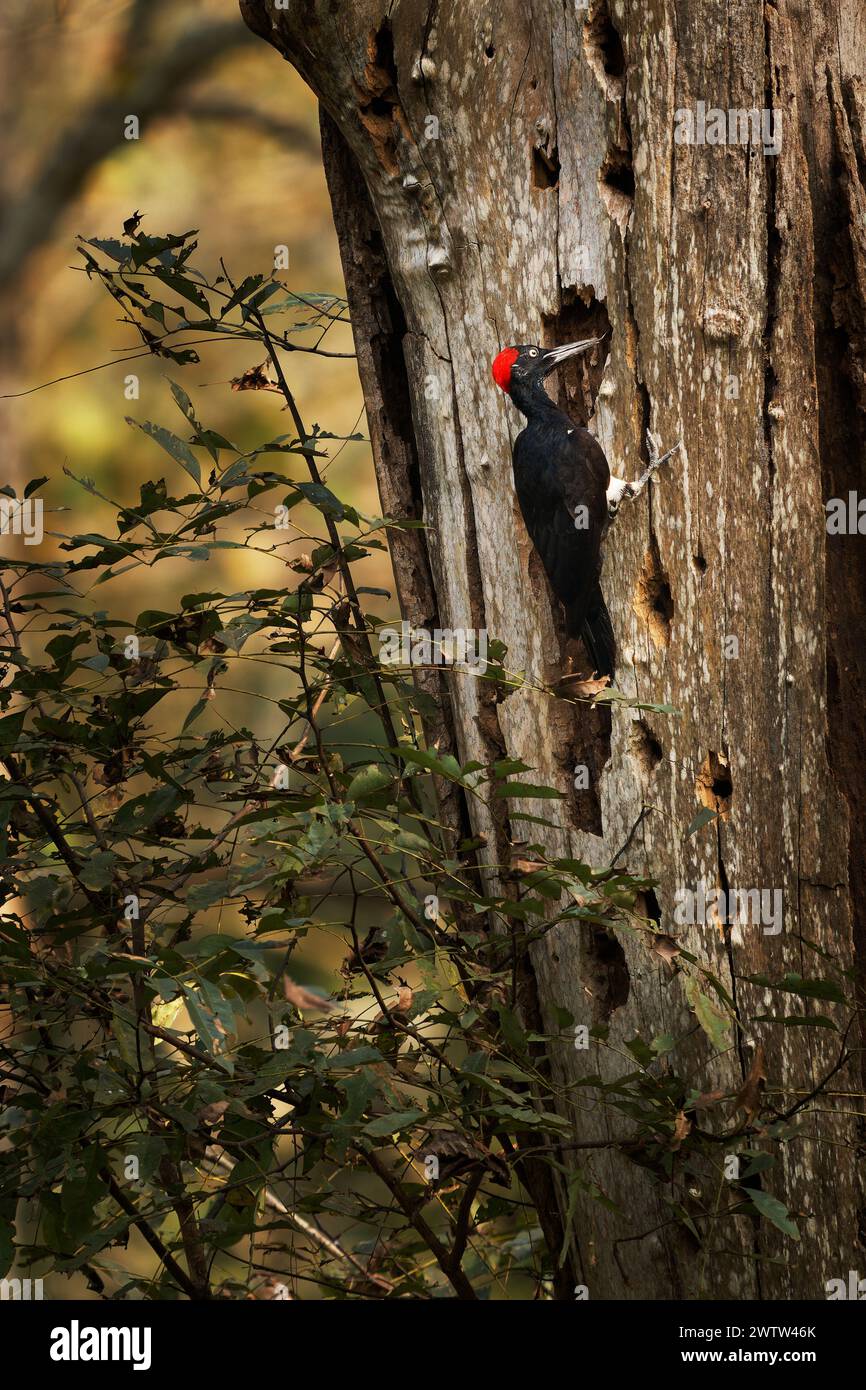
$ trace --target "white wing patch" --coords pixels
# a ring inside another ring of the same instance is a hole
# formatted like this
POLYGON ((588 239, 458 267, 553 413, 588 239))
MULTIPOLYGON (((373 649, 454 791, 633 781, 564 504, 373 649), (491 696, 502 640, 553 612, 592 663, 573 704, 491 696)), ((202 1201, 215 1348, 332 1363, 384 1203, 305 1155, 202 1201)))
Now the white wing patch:
POLYGON ((617 509, 630 485, 626 481, 611 474, 610 481, 606 494, 607 498, 608 508, 617 509))

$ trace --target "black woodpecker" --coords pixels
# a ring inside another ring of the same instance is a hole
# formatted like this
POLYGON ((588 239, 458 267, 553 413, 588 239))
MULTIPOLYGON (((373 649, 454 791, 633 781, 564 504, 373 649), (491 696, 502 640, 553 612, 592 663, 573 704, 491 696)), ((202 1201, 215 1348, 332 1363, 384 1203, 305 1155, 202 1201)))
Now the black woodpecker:
POLYGON ((515 489, 526 526, 556 596, 564 604, 568 636, 582 639, 598 676, 613 678, 616 655, 614 632, 599 583, 602 539, 622 500, 637 496, 657 467, 675 451, 658 459, 656 441, 649 436, 650 466, 634 485, 612 476, 603 449, 589 430, 575 424, 549 397, 543 385, 545 378, 563 362, 603 341, 594 337, 547 350, 535 345, 509 346, 499 353, 491 366, 494 379, 528 421, 514 443, 513 458, 515 489))

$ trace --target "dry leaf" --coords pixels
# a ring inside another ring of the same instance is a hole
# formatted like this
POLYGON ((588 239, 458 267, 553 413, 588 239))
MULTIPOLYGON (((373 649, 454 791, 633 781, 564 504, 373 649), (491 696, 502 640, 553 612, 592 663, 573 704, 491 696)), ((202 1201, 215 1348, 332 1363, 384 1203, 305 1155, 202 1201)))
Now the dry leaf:
POLYGON ((537 872, 546 868, 548 866, 542 861, 519 858, 514 858, 511 865, 513 871, 518 874, 529 874, 537 872))
POLYGON ((680 948, 675 938, 663 933, 653 932, 651 936, 651 952, 655 954, 673 971, 675 959, 680 953, 680 948))
POLYGON ((258 1300, 291 1300, 293 1296, 285 1283, 276 1276, 272 1276, 263 1283, 252 1297, 258 1300))
POLYGON ((569 683, 569 693, 581 697, 593 697, 610 685, 610 679, 607 675, 597 679, 591 679, 569 683))
POLYGON ((283 979, 284 994, 288 1002, 301 1010, 319 1009, 325 1011, 333 1010, 336 1006, 334 1001, 322 997, 294 982, 288 975, 284 974, 283 979))
POLYGON ((374 965, 385 959, 388 954, 388 944, 387 939, 377 925, 370 928, 363 941, 359 943, 357 950, 353 947, 344 960, 341 967, 341 974, 346 977, 363 970, 364 966, 374 965))
POLYGON ((402 985, 398 990, 397 999, 392 1011, 408 1014, 412 1006, 414 997, 412 989, 408 986, 402 985))
POLYGON ((717 1090, 706 1093, 701 1093, 693 1103, 693 1109, 699 1109, 708 1108, 716 1104, 724 1098, 725 1093, 721 1090, 717 1090))
POLYGON ((271 380, 265 369, 269 363, 267 358, 262 364, 246 370, 241 376, 231 380, 231 386, 233 391, 260 390, 280 391, 279 383, 271 380))
POLYGON ((686 1115, 684 1111, 680 1110, 677 1114, 675 1124, 674 1133, 671 1143, 671 1147, 674 1151, 678 1150, 682 1143, 687 1137, 691 1129, 691 1122, 686 1115))
POLYGON ((480 1143, 467 1135, 455 1131, 439 1130, 431 1133, 423 1144, 417 1147, 416 1156, 424 1168, 430 1182, 439 1190, 448 1190, 455 1185, 458 1178, 482 1166, 490 1173, 494 1180, 505 1186, 510 1185, 511 1175, 507 1163, 501 1156, 493 1154, 480 1143))
POLYGON ((340 563, 338 557, 321 566, 317 578, 321 586, 326 586, 331 583, 335 576, 340 574, 340 563))
POLYGON ((203 1108, 198 1114, 198 1119, 202 1125, 208 1128, 214 1128, 218 1123, 229 1107, 229 1101, 218 1101, 210 1104, 203 1108))
POLYGON ((747 1078, 741 1090, 736 1097, 732 1109, 732 1114, 741 1109, 750 1120, 760 1110, 762 1084, 766 1079, 764 1048, 762 1044, 758 1044, 747 1078))

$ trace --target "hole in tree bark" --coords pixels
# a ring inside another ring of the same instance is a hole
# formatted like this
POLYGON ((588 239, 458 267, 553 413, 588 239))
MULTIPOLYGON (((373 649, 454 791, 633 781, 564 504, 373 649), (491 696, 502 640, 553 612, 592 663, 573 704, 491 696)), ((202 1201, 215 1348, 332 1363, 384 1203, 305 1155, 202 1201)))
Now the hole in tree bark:
POLYGON ((387 19, 377 31, 370 31, 367 42, 367 57, 362 80, 353 79, 359 119, 370 138, 377 158, 388 174, 395 175, 399 173, 397 150, 400 137, 411 140, 412 136, 398 94, 393 35, 387 19))
POLYGON ((662 566, 657 542, 654 537, 646 553, 635 596, 634 608, 639 618, 647 625, 653 644, 657 647, 665 647, 669 644, 674 608, 674 604, 668 579, 662 566))
POLYGON ((613 149, 608 152, 600 172, 601 181, 610 189, 618 192, 633 201, 635 190, 635 180, 631 160, 627 152, 617 149, 613 149))
POLYGON ((733 793, 733 785, 728 757, 724 752, 718 753, 712 750, 706 755, 699 772, 696 784, 696 791, 702 805, 726 818, 730 811, 733 793))
POLYGON ((368 60, 365 70, 365 80, 371 89, 382 82, 385 86, 397 88, 397 71, 394 53, 394 41, 389 22, 385 20, 377 32, 371 32, 368 39, 368 60))
POLYGON ((555 189, 558 185, 560 170, 560 163, 556 146, 550 152, 544 145, 534 145, 532 152, 532 187, 547 190, 555 189))
POLYGON ((612 22, 607 0, 596 0, 590 6, 588 15, 583 28, 583 49, 588 63, 606 94, 612 100, 622 99, 625 88, 626 59, 621 39, 612 22))
POLYGON ((559 406, 579 425, 587 427, 593 413, 609 350, 610 321, 605 303, 595 297, 591 287, 562 287, 559 312, 555 315, 544 315, 542 344, 547 348, 589 337, 600 337, 605 339, 594 348, 565 363, 548 381, 548 388, 559 406))
POLYGON ((586 942, 584 954, 585 975, 584 982, 592 1000, 593 1025, 608 1022, 615 1010, 627 1002, 630 990, 630 977, 623 949, 616 937, 598 927, 592 927, 586 942))
POLYGON ((613 148, 608 151, 598 175, 598 183, 600 198, 609 216, 616 221, 622 231, 626 228, 634 204, 635 182, 630 150, 613 148))
POLYGON ((612 715, 610 708, 602 706, 593 707, 584 703, 579 703, 573 707, 572 726, 572 767, 586 767, 588 777, 575 779, 572 806, 572 820, 577 829, 600 836, 604 833, 599 787, 605 766, 610 758, 612 715), (581 785, 584 779, 588 785, 581 785))
POLYGON ((662 744, 643 720, 636 720, 632 727, 629 739, 629 750, 645 776, 651 774, 662 760, 663 754, 662 744))
POLYGON ((651 888, 637 894, 635 908, 637 914, 653 922, 658 929, 661 925, 661 908, 657 896, 651 888))

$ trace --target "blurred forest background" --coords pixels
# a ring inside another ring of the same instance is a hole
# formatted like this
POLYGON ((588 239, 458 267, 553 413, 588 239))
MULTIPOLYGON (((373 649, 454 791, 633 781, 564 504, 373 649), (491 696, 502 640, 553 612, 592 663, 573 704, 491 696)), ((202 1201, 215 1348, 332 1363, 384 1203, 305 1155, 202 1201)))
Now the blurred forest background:
MULTIPOLYGON (((135 333, 117 323, 116 307, 74 266, 74 237, 116 237, 134 210, 143 212, 142 230, 153 235, 199 227, 198 263, 215 266, 222 255, 234 277, 273 267, 275 245, 290 247, 290 268, 280 276, 292 290, 342 293, 342 276, 320 156, 316 102, 295 72, 246 31, 233 0, 56 0, 37 7, 25 0, 4 0, 0 22, 0 83, 3 131, 0 212, 3 394, 24 391, 140 348, 135 333), (125 115, 139 116, 140 139, 124 138, 125 115)), ((153 446, 125 426, 124 378, 133 368, 141 377, 140 413, 155 417, 171 403, 163 378, 166 364, 143 358, 136 364, 118 364, 3 403, 4 471, 8 482, 39 471, 58 475, 63 464, 112 491, 135 485, 155 470, 153 446)), ((183 382, 214 426, 237 439, 271 429, 278 405, 266 396, 230 393, 228 382, 252 364, 218 346, 183 382)), ((360 417, 362 400, 354 365, 348 359, 327 364, 298 355, 292 361, 295 385, 309 419, 318 419, 335 433, 351 433, 360 417)), ((364 448, 349 444, 341 456, 332 481, 352 487, 357 506, 376 510, 375 485, 364 448)), ((350 335, 345 335, 333 348, 351 352, 350 335)), ((57 505, 72 505, 70 494, 52 499, 57 505)))
MULTIPOLYGON (((245 29, 233 0, 55 0, 38 8, 24 0, 6 0, 0 21, 3 152, 0 194, 0 255, 3 481, 19 490, 34 477, 47 474, 46 507, 69 509, 45 524, 66 533, 96 530, 111 517, 63 471, 93 480, 98 491, 119 502, 135 501, 142 481, 165 474, 178 487, 184 474, 125 417, 179 427, 167 377, 177 378, 193 399, 203 422, 245 448, 292 428, 278 397, 266 391, 233 391, 230 382, 255 365, 245 345, 219 341, 198 347, 202 363, 184 368, 148 354, 112 299, 82 272, 75 238, 119 238, 125 220, 140 210, 142 231, 152 236, 198 229, 197 265, 217 275, 221 256, 236 282, 255 272, 273 273, 275 247, 289 247, 290 268, 277 274, 291 292, 343 295, 342 273, 320 154, 317 103, 296 73, 245 29), (123 124, 128 114, 139 116, 140 139, 126 140, 123 124), (139 399, 127 399, 128 374, 139 377, 139 399)), ((336 323, 323 346, 334 358, 296 352, 285 363, 304 418, 337 435, 367 434, 350 329, 336 323)), ((231 590, 278 582, 281 563, 251 551, 222 551, 198 575, 184 562, 161 564, 150 571, 146 596, 139 576, 113 581, 101 602, 133 615, 143 606, 173 610, 177 596, 195 587, 231 590)), ((333 441, 323 471, 336 494, 365 513, 378 514, 379 504, 368 444, 333 441)), ((249 689, 272 695, 280 677, 262 663, 249 663, 245 672, 249 689)), ((364 583, 393 589, 387 555, 379 551, 365 563, 364 583)), ((241 721, 252 718, 242 694, 222 712, 241 721)), ((313 543, 300 539, 294 550, 309 553, 313 543)), ((15 550, 28 554, 20 540, 7 538, 15 550)), ((318 514, 305 508, 310 526, 318 514)), ((242 515, 239 530, 254 519, 242 515)))
MULTIPOLYGON (((45 476, 46 538, 39 550, 40 563, 65 534, 97 531, 111 524, 113 514, 65 473, 94 480, 96 492, 119 502, 135 502, 142 482, 162 476, 182 490, 182 472, 126 417, 180 427, 166 377, 181 381, 205 424, 246 448, 292 429, 277 395, 260 391, 233 392, 230 381, 255 365, 242 344, 216 342, 199 348, 201 363, 184 368, 142 352, 139 337, 110 297, 76 265, 75 238, 120 238, 125 220, 140 210, 142 231, 153 236, 199 228, 195 263, 215 275, 222 256, 233 279, 274 269, 275 246, 289 246, 289 268, 278 273, 290 291, 343 295, 342 274, 320 155, 317 104, 296 73, 244 27, 232 0, 6 0, 0 15, 0 428, 3 440, 1 481, 20 496, 28 480, 45 476), (125 139, 125 121, 132 114, 140 121, 140 139, 125 139), (139 399, 127 398, 128 374, 139 376, 139 399)), ((180 594, 202 589, 232 592, 259 584, 278 586, 286 562, 254 551, 225 550, 201 567, 178 560, 151 569, 145 595, 139 571, 91 594, 89 602, 130 620, 144 607, 175 611, 180 594)), ((340 355, 330 359, 295 352, 285 363, 304 419, 338 435, 367 434, 349 327, 336 323, 323 346, 340 355)), ((267 703, 286 692, 277 664, 241 660, 209 716, 268 738, 282 719, 267 703)), ((323 469, 330 488, 363 513, 379 515, 379 502, 367 443, 337 440, 323 469)), ((330 987, 345 945, 335 932, 331 946, 321 933, 294 965, 297 978, 330 987)), ((196 696, 185 690, 162 702, 150 725, 178 723, 196 696)), ((387 555, 379 551, 364 563, 362 583, 393 590, 387 555)), ((49 1281, 48 1297, 86 1296, 83 1277, 49 1281)), ((373 729, 357 723, 331 735, 360 747, 373 729)), ((127 1259, 152 1264, 152 1255, 133 1240, 127 1259)), ((372 609, 395 615, 396 603, 380 597, 372 609)), ((15 553, 28 554, 19 538, 7 537, 15 553)), ((215 928, 232 932, 236 924, 223 920, 215 928)), ((240 515, 239 532, 254 519, 240 515)))

